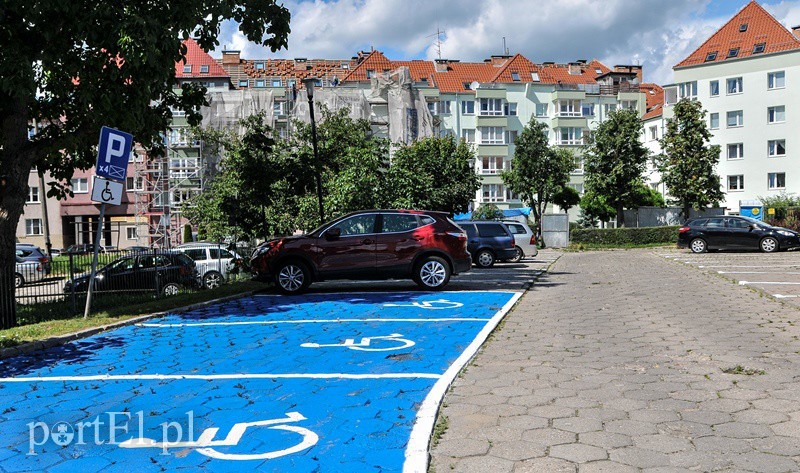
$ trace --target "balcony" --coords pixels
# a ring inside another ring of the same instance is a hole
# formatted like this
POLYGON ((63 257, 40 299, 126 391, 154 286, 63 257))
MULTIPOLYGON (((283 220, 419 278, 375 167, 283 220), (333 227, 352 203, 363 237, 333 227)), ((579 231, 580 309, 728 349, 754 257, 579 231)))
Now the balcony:
POLYGON ((578 92, 582 92, 588 95, 608 95, 613 96, 618 94, 621 92, 625 93, 629 92, 636 93, 640 92, 639 84, 635 84, 625 82, 611 85, 601 84, 557 84, 555 87, 556 92, 562 91, 567 92, 571 91, 578 92))

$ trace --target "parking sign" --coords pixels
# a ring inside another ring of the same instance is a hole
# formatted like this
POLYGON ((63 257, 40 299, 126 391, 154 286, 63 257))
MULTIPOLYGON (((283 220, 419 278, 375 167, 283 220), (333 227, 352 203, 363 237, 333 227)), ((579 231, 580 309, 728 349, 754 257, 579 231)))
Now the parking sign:
POLYGON ((115 129, 103 126, 101 132, 96 167, 96 175, 105 178, 116 181, 124 182, 126 175, 129 158, 131 152, 133 139, 132 135, 115 129))

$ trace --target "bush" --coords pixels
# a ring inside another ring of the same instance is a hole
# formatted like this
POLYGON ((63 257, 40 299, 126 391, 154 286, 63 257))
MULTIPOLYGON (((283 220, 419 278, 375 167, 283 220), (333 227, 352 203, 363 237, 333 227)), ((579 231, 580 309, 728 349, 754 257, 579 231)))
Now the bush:
POLYGON ((663 244, 677 243, 678 231, 677 233, 678 226, 664 226, 662 227, 628 228, 606 229, 599 229, 595 228, 577 229, 571 232, 570 239, 572 243, 580 243, 602 245, 636 245, 663 244))

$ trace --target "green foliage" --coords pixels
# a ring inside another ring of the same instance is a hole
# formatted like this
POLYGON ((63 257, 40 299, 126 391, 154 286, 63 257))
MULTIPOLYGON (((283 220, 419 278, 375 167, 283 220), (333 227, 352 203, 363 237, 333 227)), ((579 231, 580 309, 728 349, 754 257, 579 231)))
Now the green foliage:
POLYGON ((758 199, 763 205, 765 209, 773 208, 776 209, 785 209, 793 207, 800 207, 800 198, 794 194, 782 191, 776 195, 770 196, 759 196, 758 199))
POLYGON ((183 243, 188 243, 193 241, 193 236, 191 224, 187 223, 184 225, 183 232, 183 240, 182 238, 183 243))
POLYGON ((591 191, 585 193, 580 202, 581 210, 587 221, 593 223, 599 220, 600 221, 607 222, 614 218, 616 212, 614 208, 607 203, 606 197, 599 195, 591 191))
POLYGON ((620 245, 618 246, 633 245, 668 244, 677 243, 678 233, 678 226, 664 226, 662 227, 622 228, 607 229, 589 228, 580 229, 572 231, 570 235, 571 243, 576 243, 600 245, 620 245))
MULTIPOLYGON (((573 224, 578 228, 594 228, 598 226, 598 219, 593 215, 587 214, 584 208, 581 207, 578 220, 573 224)), ((570 229, 573 230, 572 224, 574 223, 570 222, 570 229)))
POLYGON ((777 195, 757 198, 764 205, 764 221, 771 225, 787 228, 800 232, 800 197, 782 191, 777 195), (774 213, 770 214, 768 209, 774 209, 774 213))
POLYGON ((643 184, 634 190, 632 207, 665 207, 666 203, 662 194, 656 190, 644 184, 643 184))
POLYGON ((662 179, 675 201, 683 210, 684 217, 688 217, 690 209, 698 210, 710 206, 716 206, 724 198, 719 177, 714 170, 720 158, 720 146, 708 146, 711 135, 705 119, 706 113, 699 101, 683 99, 674 106, 674 117, 667 121, 667 130, 660 142, 663 152, 657 159, 658 167, 662 175, 662 179))
POLYGON ((624 225, 624 208, 636 205, 637 191, 642 184, 642 176, 646 168, 649 151, 641 142, 642 124, 637 111, 624 109, 613 112, 599 126, 591 136, 584 154, 587 192, 590 192, 603 199, 606 204, 615 209, 618 226, 624 225))
POLYGON ((503 212, 495 204, 491 203, 481 204, 477 209, 472 212, 471 220, 499 220, 503 218, 503 212))
POLYGON ((481 181, 470 162, 475 159, 474 153, 469 145, 462 141, 449 136, 422 139, 397 150, 393 157, 385 181, 387 203, 390 207, 435 210, 456 213, 465 212, 481 185, 481 181))
POLYGON ((577 190, 568 186, 563 186, 554 194, 552 199, 554 204, 557 205, 566 212, 571 208, 579 204, 581 200, 581 196, 577 190))

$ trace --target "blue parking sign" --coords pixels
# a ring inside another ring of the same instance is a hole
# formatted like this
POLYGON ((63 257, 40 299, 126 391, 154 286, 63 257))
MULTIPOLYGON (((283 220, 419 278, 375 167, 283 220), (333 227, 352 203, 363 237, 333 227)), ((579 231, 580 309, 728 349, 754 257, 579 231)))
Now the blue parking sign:
POLYGON ((121 182, 125 181, 127 170, 127 166, 132 147, 133 140, 133 136, 128 133, 104 126, 101 130, 96 167, 96 175, 112 180, 121 182))

